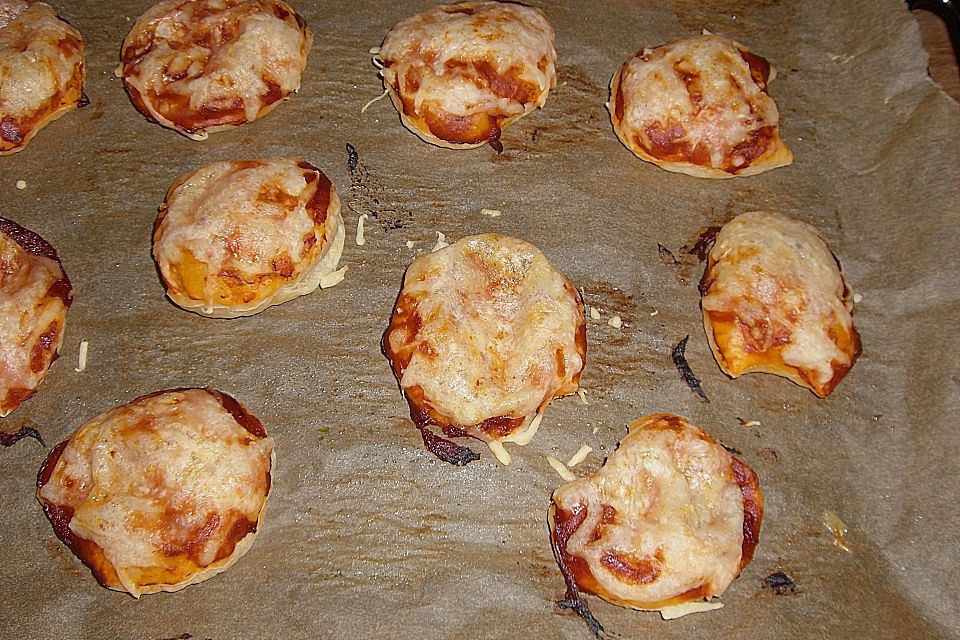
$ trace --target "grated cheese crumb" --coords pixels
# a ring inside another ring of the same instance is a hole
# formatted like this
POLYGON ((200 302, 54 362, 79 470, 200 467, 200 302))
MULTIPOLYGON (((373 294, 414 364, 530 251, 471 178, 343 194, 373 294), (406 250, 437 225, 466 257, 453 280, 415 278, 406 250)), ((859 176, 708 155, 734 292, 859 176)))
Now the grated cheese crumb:
POLYGON ((601 311, 598 307, 590 306, 590 317, 595 320, 599 320, 601 317, 601 311))
POLYGON ((863 299, 862 295, 858 293, 854 293, 852 299, 855 304, 859 304, 862 300, 863 299))
POLYGON ((16 185, 17 190, 22 190, 26 189, 27 185, 26 181, 21 179, 22 180, 17 180, 16 185))
POLYGON ((487 444, 489 448, 498 461, 505 466, 509 465, 513 459, 500 442, 495 440, 490 440, 487 444))
POLYGON ((844 537, 848 530, 847 525, 834 513, 830 511, 824 511, 822 518, 824 526, 833 533, 834 539, 834 544, 839 548, 848 553, 852 553, 851 549, 846 543, 844 537))
POLYGON ((449 246, 449 242, 446 242, 446 236, 441 232, 437 232, 437 240, 435 245, 431 251, 435 252, 445 247, 449 246))
POLYGON ((596 435, 598 433, 599 429, 599 425, 595 426, 594 426, 592 430, 592 434, 596 435))
POLYGON ((361 214, 358 219, 356 235, 356 244, 359 246, 363 246, 365 243, 364 230, 364 221, 368 218, 368 214, 361 214))
POLYGON ((338 270, 322 276, 319 285, 321 289, 330 288, 337 285, 343 281, 348 267, 345 266, 338 270))
POLYGON ((747 427, 756 427, 761 426, 761 422, 757 420, 748 420, 750 421, 745 421, 742 426, 747 427))
POLYGON ((653 317, 659 314, 659 310, 655 310, 649 314, 652 318, 653 317))
POLYGON ((548 462, 563 480, 570 482, 576 480, 577 476, 570 471, 563 463, 553 456, 547 456, 546 458, 548 462))
POLYGON ((377 55, 380 53, 381 49, 378 45, 369 49, 369 53, 373 55, 377 55))
POLYGON ((503 438, 503 442, 512 442, 522 446, 528 445, 538 430, 542 420, 542 414, 538 413, 522 427, 516 431, 507 435, 503 438))
POLYGON ((586 398, 586 394, 585 390, 581 388, 577 392, 577 394, 580 398, 581 402, 585 405, 589 405, 589 403, 586 398))
POLYGON ((382 99, 388 95, 388 90, 385 89, 383 93, 376 97, 368 101, 361 109, 360 113, 362 114, 372 105, 382 99))
POLYGON ((589 453, 593 452, 593 448, 588 445, 584 444, 578 450, 567 462, 567 467, 570 468, 574 467, 583 461, 589 453))
POLYGON ((619 315, 615 315, 608 319, 607 324, 612 327, 618 329, 622 328, 623 325, 621 317, 619 315))
POLYGON ((416 242, 412 240, 408 240, 406 243, 406 247, 412 250, 416 244, 416 242))
POLYGON ((493 209, 489 209, 483 208, 485 209, 481 209, 481 214, 487 216, 492 217, 498 217, 503 213, 499 210, 493 209))
POLYGON ((78 365, 75 369, 76 372, 81 372, 85 370, 87 364, 89 344, 87 340, 82 340, 79 346, 78 365))

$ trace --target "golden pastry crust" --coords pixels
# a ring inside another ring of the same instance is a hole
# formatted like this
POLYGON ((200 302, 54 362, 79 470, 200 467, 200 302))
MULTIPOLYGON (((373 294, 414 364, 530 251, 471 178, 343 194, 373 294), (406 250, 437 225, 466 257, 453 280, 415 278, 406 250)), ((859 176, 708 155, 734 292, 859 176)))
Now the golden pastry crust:
POLYGON ((342 252, 345 233, 336 190, 321 170, 296 157, 267 159, 211 163, 180 179, 170 189, 155 222, 153 254, 171 300, 183 308, 210 317, 227 318, 257 314, 266 308, 315 291, 324 276, 335 270, 342 252))
POLYGON ((564 485, 554 492, 550 513, 551 543, 566 580, 573 580, 577 588, 619 605, 646 610, 656 610, 721 595, 752 558, 758 542, 764 504, 757 477, 749 467, 726 451, 718 442, 680 417, 668 414, 654 414, 631 422, 628 434, 597 472, 564 485))
POLYGON ((382 345, 419 428, 433 423, 452 436, 467 435, 486 441, 503 462, 502 442, 528 443, 540 421, 535 420, 553 399, 576 392, 586 356, 586 330, 583 304, 572 283, 533 245, 509 236, 486 234, 467 237, 445 248, 419 257, 409 266, 382 345))
POLYGON ((715 357, 722 370, 733 378, 756 370, 786 377, 822 397, 828 396, 850 369, 861 352, 860 336, 853 325, 851 291, 839 263, 817 229, 778 212, 761 211, 742 214, 726 224, 717 235, 700 285, 705 331, 715 357))
POLYGON ((473 148, 488 143, 497 146, 502 131, 513 122, 545 104, 549 92, 556 84, 554 30, 540 11, 520 4, 502 2, 467 2, 438 6, 401 21, 387 35, 379 52, 383 82, 406 127, 426 142, 448 148, 473 148))
POLYGON ((752 53, 741 44, 723 37, 705 33, 699 36, 640 51, 621 66, 612 78, 609 108, 614 129, 623 144, 641 158, 670 171, 706 178, 727 178, 752 175, 792 163, 792 153, 779 134, 779 111, 767 92, 767 83, 775 76, 768 61, 752 53))
POLYGON ((67 311, 72 301, 72 287, 55 250, 38 235, 5 218, 0 218, 0 416, 6 416, 33 394, 59 353, 63 338, 67 311))
POLYGON ((196 140, 206 139, 209 133, 235 127, 261 117, 298 89, 312 41, 312 35, 302 18, 288 5, 280 0, 165 0, 153 6, 139 18, 124 41, 118 75, 123 78, 129 95, 136 108, 148 118, 196 140))
POLYGON ((179 389, 150 394, 113 409, 84 424, 50 453, 39 472, 37 495, 59 538, 89 567, 102 586, 139 596, 148 593, 179 590, 226 570, 249 549, 260 528, 271 485, 274 446, 258 419, 230 396, 210 389, 179 389))
POLYGON ((0 155, 12 154, 23 149, 40 129, 79 105, 83 97, 84 72, 84 45, 80 32, 57 17, 51 6, 41 2, 28 2, 21 0, 0 0, 0 155))

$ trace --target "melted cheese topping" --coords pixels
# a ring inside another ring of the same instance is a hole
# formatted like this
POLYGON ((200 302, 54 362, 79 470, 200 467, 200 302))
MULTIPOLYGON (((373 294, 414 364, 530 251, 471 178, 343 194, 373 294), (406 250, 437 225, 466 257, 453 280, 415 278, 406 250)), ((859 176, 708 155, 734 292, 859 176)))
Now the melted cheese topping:
POLYGON ((150 395, 109 411, 83 425, 71 436, 47 483, 38 490, 41 501, 72 509, 69 529, 74 535, 97 544, 115 571, 121 587, 137 597, 148 584, 140 578, 152 569, 167 569, 185 563, 192 568, 186 578, 228 557, 234 550, 236 529, 256 531, 270 489, 273 439, 256 437, 244 428, 212 393, 198 388, 150 395))
POLYGON ((571 283, 536 247, 515 238, 488 234, 468 237, 438 251, 420 256, 409 267, 384 343, 401 386, 411 402, 429 410, 436 422, 465 429, 469 434, 486 441, 512 441, 525 445, 540 424, 537 416, 554 397, 575 393, 585 360, 584 307, 571 283), (504 417, 515 419, 515 424, 498 424, 496 429, 483 429, 484 421, 504 417))
POLYGON ((734 377, 750 371, 765 371, 787 376, 822 396, 827 395, 852 366, 859 352, 860 342, 853 324, 849 288, 837 261, 820 234, 814 227, 776 212, 751 212, 740 215, 722 228, 711 251, 702 287, 704 294, 702 305, 707 332, 717 360, 725 372, 734 377))
POLYGON ((0 155, 16 152, 23 148, 34 134, 48 122, 76 107, 81 97, 84 77, 83 52, 83 41, 78 31, 58 18, 50 6, 41 2, 29 3, 18 0, 0 0, 0 155))
POLYGON ((752 54, 738 43, 719 36, 707 34, 642 51, 624 63, 612 82, 611 107, 615 128, 622 141, 641 158, 656 162, 665 168, 708 177, 729 177, 735 174, 745 175, 787 164, 793 159, 779 135, 777 106, 765 91, 771 68, 766 60, 752 54), (689 165, 703 167, 709 171, 691 171, 689 165))
POLYGON ((513 3, 487 2, 468 2, 436 7, 401 21, 388 34, 379 52, 385 88, 390 91, 408 126, 427 141, 443 140, 459 145, 475 146, 497 137, 507 124, 543 105, 556 80, 553 28, 539 10, 513 3))
POLYGON ((630 432, 597 472, 556 489, 553 497, 554 507, 584 519, 569 536, 561 552, 584 563, 595 584, 591 589, 585 575, 576 575, 578 585, 614 603, 644 609, 656 609, 688 600, 720 595, 740 572, 743 540, 744 496, 734 474, 731 455, 700 430, 674 415, 657 414, 631 422, 630 432))
POLYGON ((27 252, 12 238, 0 230, 0 416, 6 416, 32 394, 46 374, 61 346, 68 304, 54 289, 65 277, 57 261, 27 252))
POLYGON ((194 139, 205 139, 209 132, 249 122, 266 113, 281 100, 298 90, 313 37, 302 20, 290 6, 279 0, 164 0, 151 8, 139 18, 123 43, 121 68, 117 71, 123 78, 136 106, 147 116, 194 139))
POLYGON ((334 271, 341 254, 345 233, 335 190, 321 171, 306 162, 288 157, 263 160, 212 163, 181 180, 172 187, 159 216, 154 236, 154 254, 172 300, 184 308, 217 317, 248 315, 315 290, 324 276, 334 271))

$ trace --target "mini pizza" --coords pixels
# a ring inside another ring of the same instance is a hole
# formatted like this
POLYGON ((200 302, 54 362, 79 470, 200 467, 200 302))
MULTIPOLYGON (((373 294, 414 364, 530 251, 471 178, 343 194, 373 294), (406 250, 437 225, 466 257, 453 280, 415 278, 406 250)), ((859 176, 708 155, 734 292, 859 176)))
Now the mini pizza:
POLYGON ((564 485, 554 492, 549 516, 553 549, 568 586, 567 600, 580 599, 579 590, 594 594, 614 604, 644 610, 666 611, 721 595, 751 560, 759 538, 764 502, 755 473, 710 436, 680 417, 668 414, 653 414, 631 422, 628 433, 598 471, 564 485))
POLYGON ((6 416, 33 394, 59 353, 63 338, 67 310, 72 302, 72 287, 54 248, 38 235, 5 218, 0 218, 0 416, 6 416))
POLYGON ((84 70, 84 44, 79 32, 58 17, 50 6, 42 2, 29 2, 22 0, 0 0, 0 155, 12 154, 23 149, 34 135, 47 124, 79 106, 83 98, 84 70))
POLYGON ((641 158, 670 171, 706 178, 726 178, 751 175, 792 163, 792 153, 780 136, 778 111, 775 102, 767 93, 767 84, 775 75, 768 61, 752 53, 739 43, 719 36, 706 34, 641 51, 621 65, 612 79, 609 107, 615 131, 623 144, 641 158))
POLYGON ((292 158, 276 158, 256 160, 211 163, 178 180, 170 189, 155 222, 153 253, 170 299, 180 307, 210 317, 227 318, 256 314, 268 307, 313 292, 336 267, 343 249, 345 233, 336 190, 322 171, 307 162, 292 158))
POLYGON ((224 571, 248 551, 260 528, 271 485, 274 443, 258 420, 229 395, 209 389, 180 389, 149 394, 88 421, 50 453, 39 472, 37 496, 58 537, 89 567, 98 582, 109 589, 128 592, 134 596, 162 591, 176 591, 224 571))
POLYGON ((754 371, 773 373, 790 379, 821 397, 828 396, 850 369, 861 352, 860 338, 853 323, 851 292, 838 261, 819 232, 814 227, 777 212, 761 211, 742 214, 724 225, 717 235, 700 286, 705 331, 715 357, 722 370, 731 377, 754 371))
POLYGON ((209 133, 236 127, 261 117, 298 89, 312 41, 312 35, 302 18, 288 5, 280 0, 165 0, 153 6, 138 19, 123 43, 121 65, 117 70, 135 107, 149 119, 196 140, 206 139, 209 133))
POLYGON ((435 7, 399 22, 387 35, 378 53, 384 85, 399 112, 404 126, 429 143, 448 148, 473 148, 488 143, 501 151, 499 139, 502 131, 513 122, 545 104, 549 92, 556 84, 554 30, 540 11, 520 4, 502 2, 468 2, 435 7))
POLYGON ((440 250, 418 257, 408 269, 382 345, 429 451, 452 464, 465 464, 476 457, 431 433, 427 427, 434 424, 450 437, 470 436, 484 441, 502 464, 511 460, 502 443, 528 444, 539 426, 540 417, 552 399, 577 392, 585 361, 586 345, 584 306, 572 283, 535 246, 515 238, 493 234, 466 237, 440 250))

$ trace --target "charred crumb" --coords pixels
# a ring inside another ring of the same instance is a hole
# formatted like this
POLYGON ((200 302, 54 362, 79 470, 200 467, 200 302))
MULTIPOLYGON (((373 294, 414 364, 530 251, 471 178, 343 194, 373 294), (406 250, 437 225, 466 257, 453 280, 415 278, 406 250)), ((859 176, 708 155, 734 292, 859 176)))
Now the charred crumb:
POLYGON ((487 143, 495 150, 498 155, 503 153, 504 149, 503 145, 499 137, 496 138, 491 138, 487 143))
POLYGON ((597 640, 603 640, 604 636, 604 627, 599 623, 590 610, 587 603, 577 589, 568 589, 566 593, 564 599, 557 603, 561 610, 572 610, 580 617, 597 640))
POLYGON ((359 156, 356 150, 351 143, 346 143, 346 149, 348 154, 347 167, 349 172, 353 173, 357 169, 359 161, 359 156))
POLYGON ((467 447, 459 445, 449 440, 443 438, 435 434, 425 426, 418 426, 425 446, 428 450, 441 460, 449 464, 456 466, 464 466, 471 462, 479 459, 480 455, 467 447))
POLYGON ((531 138, 531 142, 536 142, 540 134, 540 129, 536 128, 532 131, 531 138))
POLYGON ((7 447, 11 446, 23 439, 28 437, 36 440, 44 447, 46 446, 38 430, 32 427, 24 426, 14 433, 10 433, 0 432, 0 445, 7 447))
POLYGON ((782 571, 778 571, 764 578, 762 587, 771 589, 775 595, 791 595, 797 593, 797 586, 793 580, 786 574, 782 571))
POLYGON ((175 637, 160 639, 163 640, 190 640, 195 637, 191 633, 185 632, 180 635, 175 637))
POLYGON ((80 97, 77 102, 77 107, 82 108, 88 106, 91 102, 89 98, 85 92, 82 92, 80 97))
POLYGON ((731 447, 721 443, 721 446, 730 453, 736 455, 742 455, 742 451, 734 447, 731 447))
POLYGON ((672 349, 671 356, 674 363, 684 381, 691 390, 705 402, 711 402, 702 388, 700 381, 695 375, 689 365, 685 357, 685 349, 690 335, 687 335, 672 349))

